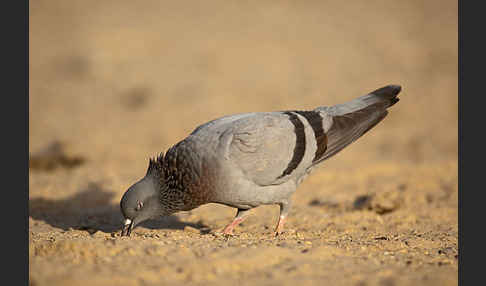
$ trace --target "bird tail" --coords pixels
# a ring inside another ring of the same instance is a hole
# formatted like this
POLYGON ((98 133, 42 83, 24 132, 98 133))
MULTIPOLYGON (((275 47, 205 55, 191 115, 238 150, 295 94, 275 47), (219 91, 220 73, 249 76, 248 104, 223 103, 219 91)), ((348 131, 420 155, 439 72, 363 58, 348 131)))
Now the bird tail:
POLYGON ((388 113, 387 109, 397 103, 399 99, 397 96, 401 90, 401 86, 397 85, 388 85, 344 104, 340 104, 330 107, 319 107, 314 110, 318 111, 332 118, 332 123, 329 129, 326 133, 327 139, 327 146, 326 150, 318 160, 313 165, 317 164, 322 161, 334 155, 359 138, 385 118, 388 113))

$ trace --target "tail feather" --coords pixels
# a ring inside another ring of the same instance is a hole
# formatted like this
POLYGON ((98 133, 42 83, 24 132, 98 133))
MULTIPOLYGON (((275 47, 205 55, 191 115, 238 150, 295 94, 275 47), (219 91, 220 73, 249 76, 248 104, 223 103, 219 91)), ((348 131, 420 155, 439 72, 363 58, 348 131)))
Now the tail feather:
POLYGON ((384 108, 388 108, 400 100, 397 96, 401 90, 401 86, 397 85, 389 85, 369 93, 366 95, 357 98, 349 102, 343 104, 339 104, 329 107, 320 107, 315 110, 323 111, 332 116, 342 115, 354 112, 360 110, 376 103, 380 103, 384 105, 384 108))
POLYGON ((401 90, 401 87, 397 85, 388 85, 344 104, 341 104, 330 107, 320 107, 315 110, 324 113, 332 118, 332 123, 326 132, 327 140, 327 148, 323 155, 312 165, 315 165, 334 155, 359 138, 384 119, 388 113, 387 109, 395 104, 399 101, 398 94, 401 90))

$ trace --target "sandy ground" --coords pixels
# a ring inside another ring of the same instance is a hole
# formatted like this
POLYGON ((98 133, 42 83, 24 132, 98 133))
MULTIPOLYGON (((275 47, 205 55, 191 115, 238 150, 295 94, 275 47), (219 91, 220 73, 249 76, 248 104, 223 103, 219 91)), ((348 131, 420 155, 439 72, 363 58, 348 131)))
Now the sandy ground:
POLYGON ((29 179, 29 268, 31 285, 296 285, 457 285, 458 264, 457 87, 457 1, 101 1, 32 0, 30 4, 30 75, 29 130, 30 166, 29 179), (276 238, 271 235, 279 215, 277 206, 261 206, 228 238, 217 233, 234 217, 235 210, 224 206, 211 204, 159 220, 149 221, 136 228, 130 238, 119 238, 122 217, 118 201, 129 186, 144 175, 150 157, 162 152, 183 138, 199 124, 224 115, 243 112, 306 109, 345 102, 389 83, 402 84, 401 101, 391 109, 389 116, 370 132, 324 164, 307 179, 293 196, 294 205, 286 225, 287 232, 276 238))

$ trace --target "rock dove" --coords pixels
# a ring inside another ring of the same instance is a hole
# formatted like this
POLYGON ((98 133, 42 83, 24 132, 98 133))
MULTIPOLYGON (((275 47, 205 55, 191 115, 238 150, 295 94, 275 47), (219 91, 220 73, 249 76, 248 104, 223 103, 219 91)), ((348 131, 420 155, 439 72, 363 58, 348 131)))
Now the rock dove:
POLYGON ((157 157, 149 160, 149 165, 145 176, 126 191, 121 199, 120 206, 125 219, 121 235, 128 236, 136 225, 145 220, 172 214, 179 211, 187 211, 208 203, 217 203, 237 208, 236 218, 224 228, 223 234, 232 234, 234 228, 247 217, 251 209, 261 205, 276 204, 280 205, 280 216, 275 231, 276 235, 281 234, 287 216, 291 207, 291 196, 307 175, 321 163, 352 143, 385 118, 388 113, 387 109, 399 101, 398 94, 401 90, 401 85, 388 85, 346 103, 307 111, 290 110, 286 111, 246 113, 227 116, 216 119, 199 126, 187 137, 157 157))

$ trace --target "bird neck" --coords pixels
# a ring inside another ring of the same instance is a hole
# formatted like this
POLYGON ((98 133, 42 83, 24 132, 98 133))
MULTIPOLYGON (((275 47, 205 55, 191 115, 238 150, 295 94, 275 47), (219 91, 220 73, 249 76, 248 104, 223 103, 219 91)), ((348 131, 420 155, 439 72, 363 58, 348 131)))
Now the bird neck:
POLYGON ((166 185, 161 189, 160 196, 160 200, 163 211, 165 215, 169 215, 186 209, 185 205, 184 192, 182 189, 172 188, 166 185))

